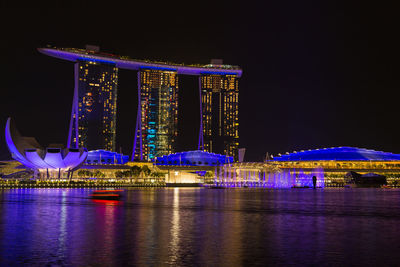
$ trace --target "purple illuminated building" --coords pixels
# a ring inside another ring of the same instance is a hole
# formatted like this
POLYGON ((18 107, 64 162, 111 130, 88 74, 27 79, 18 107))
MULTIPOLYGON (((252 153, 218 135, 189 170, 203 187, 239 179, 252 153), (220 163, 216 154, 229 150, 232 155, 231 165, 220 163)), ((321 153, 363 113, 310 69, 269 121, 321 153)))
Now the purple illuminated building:
POLYGON ((65 149, 59 146, 50 145, 49 147, 45 148, 39 145, 35 138, 31 137, 25 137, 20 135, 10 118, 8 118, 5 131, 6 142, 12 158, 18 161, 27 168, 33 170, 35 173, 35 177, 44 179, 45 178, 67 178, 72 177, 72 172, 78 169, 86 160, 88 153, 85 148, 67 148, 65 149))
MULTIPOLYGON (((68 144, 73 144, 73 146, 86 145, 91 149, 115 150, 115 145, 107 145, 110 141, 115 139, 115 106, 108 108, 104 107, 104 113, 99 108, 93 113, 89 113, 95 117, 110 112, 102 126, 93 124, 86 127, 84 121, 92 122, 80 109, 85 107, 90 96, 98 101, 106 101, 94 93, 104 92, 93 90, 93 85, 83 81, 82 65, 107 67, 112 68, 107 71, 106 80, 112 86, 105 92, 112 92, 108 103, 115 103, 116 99, 117 75, 118 68, 138 71, 138 108, 132 156, 132 160, 145 161, 152 161, 156 158, 176 152, 176 144, 178 117, 178 75, 190 75, 199 76, 200 107, 200 126, 198 146, 199 150, 233 156, 237 161, 237 149, 239 144, 238 125, 238 81, 242 74, 242 70, 238 66, 224 65, 220 59, 207 65, 187 65, 164 62, 156 62, 131 59, 127 57, 114 55, 100 52, 98 47, 88 47, 84 50, 72 48, 39 48, 40 52, 49 56, 75 62, 75 93, 70 125, 68 144), (102 147, 93 147, 90 142, 91 136, 90 132, 94 133, 110 135, 104 142, 98 140, 94 142, 102 147), (89 96, 87 87, 93 94, 89 96)), ((97 84, 101 85, 97 79, 97 84)))

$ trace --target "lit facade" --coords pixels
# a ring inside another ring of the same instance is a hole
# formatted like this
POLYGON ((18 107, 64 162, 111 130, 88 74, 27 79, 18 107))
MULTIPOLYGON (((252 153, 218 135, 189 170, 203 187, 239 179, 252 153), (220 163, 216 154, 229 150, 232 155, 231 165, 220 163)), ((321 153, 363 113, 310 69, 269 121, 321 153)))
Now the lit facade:
POLYGON ((199 147, 203 147, 204 151, 222 154, 232 156, 236 162, 238 159, 239 133, 239 122, 238 118, 239 110, 238 102, 239 90, 239 76, 234 74, 203 74, 200 76, 201 82, 201 117, 202 125, 201 129, 202 135, 199 142, 199 147))
POLYGON ((129 156, 121 154, 121 153, 114 152, 102 150, 91 150, 93 151, 88 151, 88 155, 85 164, 99 164, 104 165, 102 164, 108 165, 125 164, 129 161, 129 156))
POLYGON ((163 156, 156 159, 155 164, 158 165, 163 165, 184 166, 221 166, 225 164, 229 164, 233 163, 233 158, 225 155, 211 153, 203 151, 198 150, 196 151, 189 151, 176 153, 163 156))
POLYGON ((181 64, 165 62, 133 59, 129 57, 100 52, 99 47, 87 46, 86 49, 66 48, 39 48, 38 51, 49 56, 75 62, 75 90, 67 145, 72 147, 85 146, 90 150, 100 149, 115 151, 115 123, 117 75, 118 68, 137 71, 138 77, 138 108, 132 155, 132 160, 141 161, 152 161, 157 157, 174 153, 176 145, 178 113, 178 75, 191 75, 199 77, 200 105, 200 125, 198 150, 232 156, 236 162, 238 158, 239 135, 238 130, 238 82, 243 70, 238 66, 222 64, 222 60, 212 60, 210 64, 181 64), (96 105, 103 101, 104 106, 96 105), (96 117, 102 120, 91 119, 96 117))
POLYGON ((389 185, 399 187, 400 185, 400 154, 378 151, 367 149, 351 147, 334 147, 328 148, 302 151, 289 153, 275 157, 271 160, 264 162, 246 162, 242 163, 226 164, 221 168, 216 169, 215 174, 215 182, 219 185, 230 187, 240 187, 245 186, 252 187, 275 188, 282 188, 301 187, 305 186, 312 187, 313 185, 312 176, 317 177, 317 187, 342 187, 347 184, 346 179, 350 172, 355 172, 362 175, 374 174, 385 176, 389 185))
MULTIPOLYGON (((78 89, 78 108, 78 124, 72 124, 72 132, 76 132, 76 125, 78 128, 78 142, 79 146, 88 148, 90 150, 103 149, 109 151, 115 151, 116 127, 116 108, 117 94, 118 68, 115 67, 115 64, 103 62, 82 60, 77 62, 77 71, 78 79, 77 83, 78 89)), ((76 134, 72 139, 72 144, 76 144, 76 134)))
POLYGON ((214 175, 215 171, 225 165, 229 165, 233 163, 233 158, 225 155, 211 153, 199 150, 188 151, 171 154, 156 158, 154 165, 158 167, 160 170, 167 171, 166 182, 167 184, 195 184, 212 183, 214 180, 214 175))
POLYGON ((343 185, 345 182, 345 176, 350 170, 361 174, 374 173, 386 176, 389 183, 393 183, 400 184, 398 181, 400 177, 400 154, 395 154, 387 152, 373 150, 353 147, 333 147, 321 149, 306 150, 290 153, 274 157, 272 163, 276 164, 282 169, 286 170, 310 172, 312 169, 321 168, 324 170, 325 183, 329 185, 343 185))
POLYGON ((47 148, 42 148, 34 137, 27 137, 21 136, 13 123, 12 123, 10 118, 8 118, 5 130, 5 137, 7 146, 13 159, 14 159, 23 164, 26 168, 34 171, 34 176, 41 179, 70 177, 74 171, 78 169, 83 164, 87 157, 88 153, 85 148, 65 148, 51 146, 47 148))
POLYGON ((140 113, 138 114, 135 141, 135 152, 134 159, 144 161, 151 161, 158 157, 170 154, 175 152, 178 130, 178 76, 176 71, 171 70, 149 69, 142 69, 138 72, 139 86, 139 93, 140 113))

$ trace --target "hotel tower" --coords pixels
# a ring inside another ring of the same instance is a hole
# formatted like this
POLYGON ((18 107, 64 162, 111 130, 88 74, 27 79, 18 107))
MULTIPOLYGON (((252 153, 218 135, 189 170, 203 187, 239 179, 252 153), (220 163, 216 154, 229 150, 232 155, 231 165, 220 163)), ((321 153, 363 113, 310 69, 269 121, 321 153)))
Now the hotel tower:
POLYGON ((83 146, 89 150, 100 149, 115 151, 117 85, 119 68, 137 71, 138 89, 138 103, 135 129, 132 131, 133 139, 132 160, 143 161, 152 161, 159 157, 176 152, 178 117, 178 75, 185 75, 198 76, 200 100, 197 102, 200 109, 200 121, 198 143, 199 150, 233 156, 236 161, 238 157, 239 134, 238 129, 238 108, 239 80, 243 71, 237 66, 222 64, 222 60, 213 60, 211 64, 203 65, 196 64, 190 65, 131 59, 127 57, 100 52, 98 47, 87 46, 86 49, 66 48, 39 48, 41 53, 54 57, 75 62, 75 85, 68 140, 68 146, 74 147, 83 146))
POLYGON ((134 159, 149 161, 161 156, 170 154, 175 152, 177 135, 178 135, 177 127, 178 121, 178 76, 176 71, 155 69, 140 69, 138 72, 139 94, 139 110, 136 123, 134 151, 134 159))
MULTIPOLYGON (((79 146, 84 147, 90 150, 102 149, 110 151, 115 151, 116 128, 116 111, 117 91, 118 69, 115 65, 102 62, 86 60, 79 60, 76 64, 78 75, 78 134, 79 146)), ((72 124, 72 132, 75 132, 76 124, 72 124)), ((76 135, 72 140, 72 144, 76 144, 76 135)))
POLYGON ((203 74, 200 76, 201 80, 202 128, 202 140, 199 141, 199 147, 202 147, 204 151, 222 154, 224 155, 233 156, 236 162, 238 159, 239 133, 238 111, 239 77, 234 74, 223 75, 217 74, 203 74))

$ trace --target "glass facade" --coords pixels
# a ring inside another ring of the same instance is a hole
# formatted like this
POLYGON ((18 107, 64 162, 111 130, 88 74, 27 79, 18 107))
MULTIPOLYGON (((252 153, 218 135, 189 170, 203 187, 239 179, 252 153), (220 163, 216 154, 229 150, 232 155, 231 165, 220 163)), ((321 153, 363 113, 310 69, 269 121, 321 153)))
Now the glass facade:
POLYGON ((287 153, 273 158, 274 161, 340 161, 390 161, 394 160, 396 161, 400 160, 400 154, 394 154, 389 152, 377 151, 369 149, 353 147, 348 147, 344 146, 342 147, 335 147, 319 149, 307 150, 296 151, 291 153, 287 153))
POLYGON ((152 161, 156 157, 170 154, 175 152, 177 134, 178 112, 178 75, 176 71, 153 69, 142 69, 139 71, 140 83, 140 107, 141 111, 140 116, 140 125, 136 134, 140 141, 136 147, 135 155, 135 159, 147 161, 152 161))
POLYGON ((67 147, 76 147, 83 146, 90 150, 102 149, 115 152, 116 124, 116 109, 118 68, 137 71, 138 79, 138 108, 132 154, 131 159, 137 161, 152 161, 156 157, 174 153, 177 141, 178 99, 178 75, 191 75, 199 77, 200 112, 201 116, 198 146, 199 150, 233 157, 238 162, 239 133, 238 112, 238 83, 243 71, 239 66, 223 64, 223 59, 212 59, 210 64, 186 64, 134 59, 124 56, 101 52, 99 47, 88 45, 86 49, 49 47, 37 49, 42 53, 46 55, 70 61, 75 63, 75 82, 73 103, 69 128, 67 147))
POLYGON ((200 76, 201 82, 201 94, 202 118, 203 150, 209 152, 217 153, 225 155, 232 156, 236 162, 238 159, 239 133, 238 112, 239 78, 237 75, 203 74, 200 76))
POLYGON ((92 151, 88 151, 88 155, 85 162, 87 164, 124 164, 128 162, 129 158, 129 156, 121 154, 121 153, 114 152, 102 150, 94 150, 92 151))
POLYGON ((220 166, 226 164, 233 163, 233 158, 223 155, 206 152, 198 150, 196 151, 191 151, 181 152, 163 156, 156 159, 156 165, 163 165, 184 166, 220 166))
MULTIPOLYGON (((89 150, 94 150, 101 149, 109 151, 115 151, 116 127, 116 109, 117 93, 118 69, 114 64, 102 62, 101 61, 78 61, 78 124, 79 146, 87 148, 89 150)), ((74 135, 72 142, 74 144, 76 140, 74 135)), ((73 133, 76 130, 74 125, 73 133)))
POLYGON ((345 183, 345 178, 349 171, 353 171, 362 174, 372 173, 386 176, 389 184, 398 186, 400 183, 398 181, 400 177, 400 154, 393 154, 393 153, 354 147, 333 147, 328 148, 309 150, 304 150, 296 152, 284 154, 273 158, 272 163, 277 165, 282 169, 288 169, 294 171, 301 171, 306 173, 315 168, 321 168, 324 170, 325 184, 329 186, 343 186, 345 183))

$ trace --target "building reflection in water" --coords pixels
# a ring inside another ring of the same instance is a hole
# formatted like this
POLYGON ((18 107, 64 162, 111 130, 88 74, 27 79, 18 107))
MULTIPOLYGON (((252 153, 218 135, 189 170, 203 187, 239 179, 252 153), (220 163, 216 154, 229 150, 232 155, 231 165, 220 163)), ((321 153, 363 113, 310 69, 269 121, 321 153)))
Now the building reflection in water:
POLYGON ((218 190, 181 188, 177 189, 129 189, 123 203, 93 202, 87 198, 91 190, 79 189, 16 189, 0 191, 0 266, 201 266, 294 265, 323 265, 328 262, 332 265, 377 265, 381 262, 393 267, 400 260, 398 250, 398 221, 400 217, 400 195, 397 190, 386 191, 380 190, 297 190, 218 190))
POLYGON ((180 251, 179 247, 180 231, 180 222, 179 213, 180 215, 179 206, 179 188, 174 188, 173 196, 173 200, 172 223, 170 230, 171 235, 169 247, 170 247, 170 263, 175 263, 177 262, 180 251))
POLYGON ((100 200, 92 200, 95 205, 95 225, 92 227, 95 227, 97 236, 96 235, 97 242, 94 244, 97 248, 99 254, 98 258, 102 259, 102 264, 109 266, 116 265, 115 250, 116 242, 118 242, 116 239, 116 234, 117 230, 116 223, 116 218, 120 210, 119 205, 122 205, 122 202, 118 201, 100 200))
POLYGON ((59 224, 59 234, 58 241, 59 241, 57 253, 59 257, 64 258, 65 258, 66 254, 67 231, 66 225, 67 221, 67 193, 66 191, 62 191, 61 195, 61 208, 59 224))
POLYGON ((146 190, 133 190, 128 192, 128 197, 129 205, 124 207, 132 214, 126 223, 126 233, 128 233, 129 238, 132 238, 132 242, 129 241, 130 261, 145 263, 147 265, 154 261, 155 257, 155 250, 154 239, 157 239, 156 228, 159 227, 154 218, 155 214, 155 209, 154 205, 155 199, 154 194, 155 196, 154 190, 146 190))
POLYGON ((231 202, 229 211, 223 212, 223 218, 221 222, 220 222, 223 226, 221 230, 223 234, 220 241, 222 245, 222 248, 225 253, 230 255, 229 257, 225 257, 220 266, 231 266, 240 265, 241 261, 242 247, 243 242, 247 242, 242 237, 243 230, 242 227, 243 227, 241 219, 241 202, 239 198, 235 197, 225 201, 231 202))
POLYGON ((155 229, 159 226, 156 222, 154 218, 157 210, 154 207, 155 198, 155 194, 154 190, 150 190, 144 195, 145 199, 142 203, 149 203, 152 208, 142 209, 142 211, 147 213, 146 216, 146 221, 140 221, 144 223, 142 227, 145 229, 142 234, 146 235, 143 237, 145 241, 143 244, 144 244, 143 249, 145 257, 147 263, 150 263, 153 259, 154 261, 155 252, 154 247, 154 240, 157 238, 155 229), (150 248, 152 249, 147 249, 150 248))
POLYGON ((205 192, 201 192, 198 204, 199 208, 198 214, 196 217, 196 226, 200 227, 201 231, 197 233, 199 239, 196 246, 199 250, 198 257, 198 261, 203 263, 207 266, 213 265, 218 266, 238 266, 242 265, 242 256, 243 242, 247 242, 242 237, 244 228, 249 227, 242 224, 243 216, 241 209, 242 205, 240 199, 236 197, 237 191, 222 191, 208 190, 205 192))

